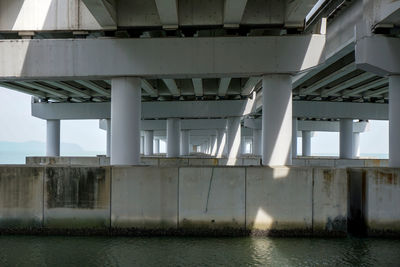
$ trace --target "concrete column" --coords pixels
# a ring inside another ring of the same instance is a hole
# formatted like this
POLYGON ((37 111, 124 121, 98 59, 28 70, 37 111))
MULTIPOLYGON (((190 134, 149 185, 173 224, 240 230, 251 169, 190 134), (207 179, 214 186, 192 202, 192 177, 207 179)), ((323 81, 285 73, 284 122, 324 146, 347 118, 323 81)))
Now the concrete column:
POLYGON ((111 96, 111 121, 112 119, 111 129, 112 133, 111 138, 111 165, 140 165, 140 142, 141 100, 141 81, 139 78, 123 77, 121 78, 113 78, 111 84, 112 91, 111 96))
POLYGON ((144 136, 141 136, 140 139, 140 154, 144 154, 144 136))
POLYGON ((226 140, 226 130, 224 129, 218 129, 217 132, 217 157, 221 157, 225 154, 226 140))
POLYGON ((155 139, 154 142, 154 154, 159 154, 160 152, 160 139, 155 139))
POLYGON ((253 155, 260 156, 261 154, 261 145, 262 131, 259 129, 253 129, 253 143, 252 147, 253 151, 253 155))
POLYGON ((400 167, 400 106, 400 75, 395 76, 390 76, 389 79, 389 167, 400 167))
POLYGON ((242 137, 241 140, 241 155, 245 155, 246 153, 246 144, 247 140, 246 137, 242 137))
POLYGON ((302 156, 311 156, 311 131, 302 131, 302 156))
POLYGON ((47 126, 46 147, 46 156, 51 157, 59 157, 60 155, 60 120, 47 120, 47 126))
POLYGON ((298 122, 297 118, 293 117, 292 120, 292 158, 296 158, 297 156, 297 136, 298 126, 298 122))
POLYGON ((153 155, 153 145, 154 135, 154 131, 150 130, 146 130, 144 133, 144 154, 145 156, 149 156, 153 155))
POLYGON ((353 135, 353 158, 359 158, 360 156, 360 133, 358 132, 354 132, 353 135))
POLYGON ((189 147, 190 131, 188 130, 183 130, 181 131, 180 142, 180 154, 181 156, 185 156, 189 155, 189 147))
POLYGON ((167 157, 179 157, 180 149, 180 119, 174 118, 170 118, 168 119, 167 120, 167 157))
POLYGON ((263 101, 262 118, 262 164, 271 166, 276 165, 291 165, 292 161, 291 157, 292 127, 292 80, 290 75, 265 75, 262 79, 263 94, 262 103, 263 101))
POLYGON ((231 117, 227 119, 227 140, 228 154, 228 158, 238 158, 240 150, 241 138, 241 118, 239 117, 231 117))
POLYGON ((109 157, 111 156, 111 121, 110 119, 106 119, 106 156, 109 157))
POLYGON ((341 119, 340 122, 340 158, 343 159, 352 159, 353 157, 353 120, 351 119, 341 119))
POLYGON ((211 138, 212 145, 211 146, 211 156, 216 156, 217 152, 217 135, 212 135, 211 138))

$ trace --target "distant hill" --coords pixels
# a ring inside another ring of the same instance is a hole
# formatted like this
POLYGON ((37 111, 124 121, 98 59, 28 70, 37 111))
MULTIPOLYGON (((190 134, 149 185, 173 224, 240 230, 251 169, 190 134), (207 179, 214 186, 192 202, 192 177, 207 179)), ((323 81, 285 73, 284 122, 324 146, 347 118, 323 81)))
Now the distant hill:
MULTIPOLYGON (((44 142, 33 141, 21 142, 12 142, 0 141, 0 164, 21 164, 25 163, 25 156, 44 156, 46 152, 46 146, 44 142)), ((78 145, 70 143, 61 143, 61 156, 94 156, 104 154, 104 152, 98 151, 87 151, 78 145)))
MULTIPOLYGON (((20 142, 12 142, 0 141, 0 151, 5 152, 25 152, 29 154, 33 153, 44 154, 46 149, 46 147, 45 143, 36 141, 20 142)), ((66 143, 61 143, 61 153, 64 154, 76 153, 79 154, 85 152, 80 146, 76 144, 66 143)))

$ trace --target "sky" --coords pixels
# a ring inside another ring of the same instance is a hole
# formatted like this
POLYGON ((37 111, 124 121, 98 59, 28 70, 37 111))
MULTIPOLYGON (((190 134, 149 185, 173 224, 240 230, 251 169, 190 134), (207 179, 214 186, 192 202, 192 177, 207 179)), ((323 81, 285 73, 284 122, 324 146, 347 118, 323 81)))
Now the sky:
MULTIPOLYGON (((34 141, 45 142, 46 134, 46 121, 31 116, 31 97, 28 95, 0 87, 0 123, 1 127, 0 136, 0 141, 19 142, 34 141)), ((106 135, 105 131, 99 129, 98 120, 63 120, 61 123, 61 143, 70 143, 79 145, 85 151, 93 151, 105 153, 106 145, 106 135)), ((361 134, 360 139, 360 150, 361 156, 368 154, 388 154, 388 121, 370 121, 370 131, 361 134)), ((330 155, 337 156, 339 153, 339 133, 316 132, 312 138, 312 155, 330 155)), ((298 152, 301 153, 301 137, 298 140, 298 152)))
MULTIPOLYGON (((31 96, 11 90, 0 87, 0 123, 1 127, 0 136, 0 141, 19 142, 34 141, 45 142, 46 138, 46 121, 31 116, 31 96)), ((61 143, 68 143, 77 144, 83 149, 87 151, 97 151, 105 153, 106 147, 106 132, 99 129, 99 120, 61 120, 61 143)))

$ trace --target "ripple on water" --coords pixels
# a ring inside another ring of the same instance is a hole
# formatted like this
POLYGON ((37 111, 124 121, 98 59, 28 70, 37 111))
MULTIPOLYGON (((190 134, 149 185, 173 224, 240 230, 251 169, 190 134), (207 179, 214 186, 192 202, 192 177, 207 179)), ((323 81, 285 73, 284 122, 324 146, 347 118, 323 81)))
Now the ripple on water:
POLYGON ((0 236, 0 266, 161 266, 266 266, 314 266, 318 265, 333 266, 393 266, 400 265, 400 240, 388 239, 364 239, 354 238, 332 239, 299 238, 190 238, 154 237, 150 238, 134 237, 68 237, 12 236, 0 236))

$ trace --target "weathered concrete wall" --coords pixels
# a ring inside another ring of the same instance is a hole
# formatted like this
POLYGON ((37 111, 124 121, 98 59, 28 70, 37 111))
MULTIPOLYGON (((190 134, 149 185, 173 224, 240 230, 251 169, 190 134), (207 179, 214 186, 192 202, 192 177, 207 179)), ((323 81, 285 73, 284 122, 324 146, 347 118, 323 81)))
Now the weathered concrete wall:
POLYGON ((38 228, 42 226, 43 214, 42 205, 43 207, 43 180, 44 172, 43 168, 19 166, 2 166, 0 169, 0 230, 5 231, 16 229, 21 229, 38 228))
POLYGON ((365 217, 369 236, 394 235, 400 235, 400 180, 399 176, 400 170, 391 168, 379 169, 374 168, 366 170, 366 198, 365 217))
POLYGON ((44 228, 75 229, 107 229, 110 225, 109 215, 110 215, 110 167, 45 167, 44 194, 44 228))
POLYGON ((76 231, 130 233, 186 233, 249 234, 290 235, 344 235, 353 222, 356 228, 362 227, 364 221, 369 235, 400 235, 400 192, 399 169, 381 168, 337 168, 315 167, 234 167, 210 166, 164 167, 146 166, 110 167, 46 166, 16 166, 0 166, 0 232, 20 231, 31 232, 35 229, 43 231, 70 233, 76 231))
POLYGON ((344 167, 388 167, 388 159, 346 159, 328 158, 306 157, 299 157, 293 159, 293 165, 298 166, 321 167, 337 167, 335 168, 344 167))
POLYGON ((246 225, 248 229, 254 232, 264 232, 268 234, 287 234, 294 235, 308 233, 312 233, 312 168, 292 167, 294 168, 279 167, 275 168, 255 167, 247 168, 246 187, 246 225))
POLYGON ((178 168, 170 168, 166 167, 162 168, 148 167, 113 167, 112 172, 112 188, 111 211, 111 226, 115 228, 165 229, 177 227, 178 213, 178 168))
POLYGON ((245 196, 245 168, 229 168, 223 167, 217 168, 207 167, 191 167, 189 168, 180 168, 179 173, 179 227, 183 229, 226 229, 227 232, 230 229, 245 229, 245 205, 246 201, 245 196))
POLYGON ((96 157, 42 157, 39 156, 35 157, 26 157, 26 164, 29 165, 39 165, 43 166, 50 165, 55 166, 53 165, 59 166, 57 165, 63 166, 67 165, 84 166, 100 166, 109 165, 110 163, 109 158, 103 157, 102 156, 96 157))
POLYGON ((314 168, 313 183, 313 231, 314 235, 318 235, 320 233, 323 235, 329 234, 336 235, 343 235, 347 233, 347 207, 348 193, 347 184, 348 186, 346 169, 324 168, 314 168))
MULTIPOLYGON (((157 156, 150 157, 141 157, 141 165, 166 167, 201 166, 261 166, 261 158, 256 156, 246 156, 238 158, 234 160, 225 158, 198 157, 190 156, 182 158, 168 158, 157 156)), ((388 159, 352 159, 346 160, 334 158, 330 158, 304 157, 306 158, 299 157, 293 159, 293 165, 296 166, 321 167, 388 167, 388 159)), ((110 159, 103 156, 96 157, 26 157, 26 165, 57 165, 96 166, 104 166, 110 164, 110 159)))

